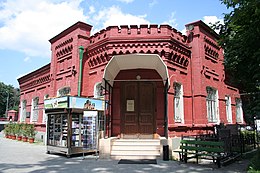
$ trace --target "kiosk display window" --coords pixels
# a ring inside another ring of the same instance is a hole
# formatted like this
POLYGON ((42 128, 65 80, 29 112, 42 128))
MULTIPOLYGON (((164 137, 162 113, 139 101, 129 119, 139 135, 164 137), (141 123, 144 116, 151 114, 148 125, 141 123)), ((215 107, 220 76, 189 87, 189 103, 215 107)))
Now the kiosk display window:
POLYGON ((83 120, 84 129, 83 138, 83 148, 86 149, 97 149, 97 145, 96 140, 97 142, 97 116, 98 112, 96 111, 84 111, 83 120))
POLYGON ((80 114, 73 114, 72 117, 72 131, 71 142, 72 140, 71 146, 74 147, 82 147, 82 139, 81 141, 83 132, 82 115, 80 114))
POLYGON ((49 120, 49 125, 48 130, 49 128, 48 139, 48 144, 51 145, 66 147, 67 145, 67 141, 68 123, 67 114, 55 114, 53 115, 49 115, 48 122, 49 120))

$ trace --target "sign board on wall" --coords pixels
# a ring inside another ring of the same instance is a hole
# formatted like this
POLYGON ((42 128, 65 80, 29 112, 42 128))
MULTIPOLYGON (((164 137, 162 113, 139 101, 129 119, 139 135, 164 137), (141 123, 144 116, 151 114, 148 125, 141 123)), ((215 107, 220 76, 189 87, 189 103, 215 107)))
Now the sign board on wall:
POLYGON ((135 111, 134 102, 134 100, 127 100, 127 107, 126 105, 127 109, 126 111, 128 112, 132 111, 131 112, 135 111))

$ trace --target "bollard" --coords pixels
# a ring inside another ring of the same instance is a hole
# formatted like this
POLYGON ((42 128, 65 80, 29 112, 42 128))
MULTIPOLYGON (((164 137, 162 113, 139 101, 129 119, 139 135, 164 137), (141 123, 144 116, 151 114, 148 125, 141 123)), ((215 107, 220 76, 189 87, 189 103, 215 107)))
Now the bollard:
POLYGON ((163 160, 165 161, 169 161, 169 145, 164 145, 163 148, 163 160))

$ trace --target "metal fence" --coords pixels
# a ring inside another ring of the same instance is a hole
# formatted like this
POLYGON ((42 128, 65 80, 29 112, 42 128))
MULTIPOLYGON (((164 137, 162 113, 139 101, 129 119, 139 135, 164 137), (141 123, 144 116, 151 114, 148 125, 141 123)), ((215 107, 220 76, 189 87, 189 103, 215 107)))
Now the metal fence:
POLYGON ((210 134, 202 134, 190 136, 184 136, 181 138, 186 139, 196 140, 209 141, 224 141, 225 145, 225 151, 227 156, 242 154, 248 151, 250 151, 254 149, 258 146, 259 146, 260 136, 260 132, 250 131, 251 132, 245 131, 241 131, 241 130, 240 126, 236 125, 231 126, 230 124, 229 126, 221 127, 217 127, 215 131, 210 134))

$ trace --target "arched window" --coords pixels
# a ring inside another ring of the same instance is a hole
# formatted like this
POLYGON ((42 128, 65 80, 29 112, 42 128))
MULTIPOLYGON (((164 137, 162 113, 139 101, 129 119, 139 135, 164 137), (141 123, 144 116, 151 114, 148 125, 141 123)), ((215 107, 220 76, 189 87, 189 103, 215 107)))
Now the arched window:
POLYGON ((62 87, 64 88, 60 88, 57 92, 57 96, 60 97, 70 95, 71 91, 71 88, 69 87, 62 87))
POLYGON ((20 111, 21 109, 20 114, 20 120, 21 122, 25 122, 26 116, 26 107, 27 101, 25 100, 23 100, 21 104, 21 108, 20 111))
POLYGON ((234 99, 236 100, 236 122, 239 123, 243 123, 243 115, 242 104, 242 100, 239 98, 234 99))
POLYGON ((230 96, 226 96, 225 98, 226 102, 226 111, 227 121, 228 123, 232 123, 232 117, 231 102, 231 97, 230 96))
POLYGON ((217 123, 218 121, 218 94, 217 90, 211 87, 206 87, 207 93, 206 102, 207 110, 208 122, 217 123))
POLYGON ((102 82, 98 82, 100 83, 96 83, 94 86, 94 98, 102 98, 103 97, 102 92, 102 82))
MULTIPOLYGON (((46 123, 47 121, 47 115, 44 108, 43 110, 43 114, 42 123, 46 123)), ((44 96, 44 100, 49 98, 49 94, 47 94, 44 96)))
POLYGON ((34 97, 36 98, 32 99, 31 114, 32 115, 31 118, 31 122, 37 122, 38 121, 39 109, 39 97, 34 97))
POLYGON ((183 109, 184 111, 183 104, 183 88, 181 84, 179 83, 174 83, 174 119, 175 123, 184 123, 184 113, 183 109))

